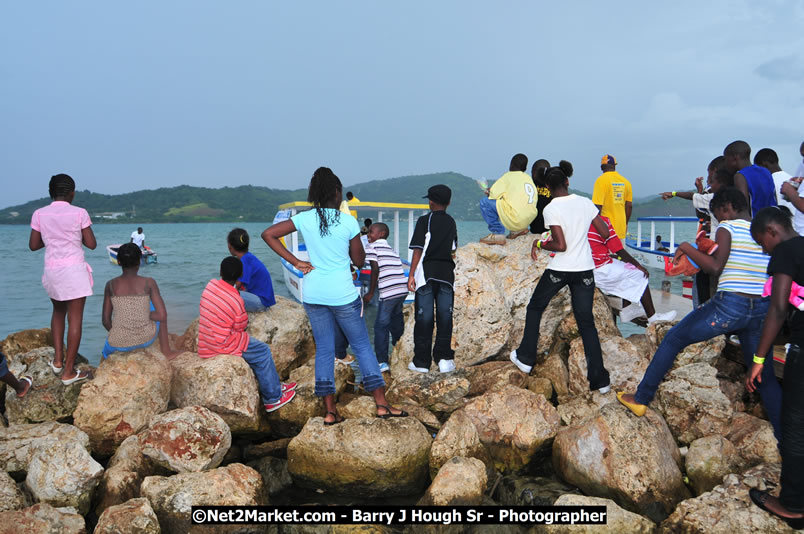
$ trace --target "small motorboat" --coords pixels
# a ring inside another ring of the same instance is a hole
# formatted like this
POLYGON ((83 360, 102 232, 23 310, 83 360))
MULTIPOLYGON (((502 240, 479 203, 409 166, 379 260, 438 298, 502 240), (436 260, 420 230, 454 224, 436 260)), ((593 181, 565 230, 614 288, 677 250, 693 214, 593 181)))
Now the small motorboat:
MULTIPOLYGON (((142 266, 149 264, 157 264, 157 253, 147 246, 146 245, 140 262, 142 266)), ((110 262, 116 265, 119 265, 117 258, 117 251, 123 245, 119 244, 113 244, 106 247, 107 252, 110 262)))

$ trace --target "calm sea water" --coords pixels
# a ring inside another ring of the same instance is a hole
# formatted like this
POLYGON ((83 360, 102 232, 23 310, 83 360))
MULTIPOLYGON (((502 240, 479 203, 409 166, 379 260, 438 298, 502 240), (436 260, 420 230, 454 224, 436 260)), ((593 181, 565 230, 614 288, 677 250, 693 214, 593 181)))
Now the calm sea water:
MULTIPOLYGON (((185 223, 181 224, 151 224, 144 226, 146 244, 159 253, 159 263, 141 268, 141 274, 155 278, 167 307, 169 331, 180 335, 197 315, 199 298, 207 282, 218 275, 219 263, 228 253, 226 238, 235 223, 185 223)), ((7 303, 0 311, 0 340, 11 333, 26 329, 49 327, 52 309, 50 301, 41 283, 45 251, 31 252, 28 248, 29 227, 24 225, 0 225, 0 240, 6 245, 7 255, 3 276, 0 280, 0 291, 7 303)), ((98 364, 106 333, 101 324, 102 294, 106 281, 120 274, 120 268, 110 262, 105 249, 106 245, 127 242, 137 224, 99 224, 92 226, 99 246, 93 251, 85 250, 86 259, 93 269, 95 295, 88 297, 85 309, 82 340, 79 352, 94 365, 98 364)), ((250 234, 252 241, 251 251, 265 263, 273 279, 276 294, 291 298, 284 285, 279 258, 258 237, 270 223, 241 223, 250 234)), ((460 245, 475 241, 488 233, 484 222, 464 221, 458 223, 460 245)), ((663 277, 660 270, 651 275, 651 287, 660 287, 663 277)), ((400 243, 407 243, 407 224, 400 222, 400 243)), ((643 331, 638 327, 630 324, 623 328, 624 335, 643 331)), ((373 326, 375 307, 368 307, 367 324, 373 326)), ((680 279, 672 279, 674 293, 681 293, 680 279)), ((666 229, 659 227, 656 231, 670 233, 666 229)), ((692 228, 689 236, 682 234, 686 239, 695 234, 692 228)))

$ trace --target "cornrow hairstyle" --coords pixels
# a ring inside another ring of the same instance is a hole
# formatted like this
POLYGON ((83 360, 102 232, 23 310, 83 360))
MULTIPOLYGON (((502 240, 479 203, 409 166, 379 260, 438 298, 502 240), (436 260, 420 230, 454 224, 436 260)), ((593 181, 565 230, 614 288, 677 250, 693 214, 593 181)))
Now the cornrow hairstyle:
POLYGON ((754 217, 751 224, 751 231, 752 235, 758 235, 764 233, 767 228, 770 224, 777 224, 789 231, 793 231, 792 218, 793 216, 790 210, 784 206, 773 206, 762 208, 754 217))
POLYGON ((75 190, 75 182, 68 174, 58 174, 51 177, 49 184, 49 196, 53 199, 66 197, 75 190))
POLYGON ((222 260, 220 267, 220 275, 222 280, 230 283, 234 282, 242 276, 243 270, 242 263, 240 259, 234 256, 228 256, 222 260))
POLYGON ((565 183, 573 174, 573 168, 571 163, 561 159, 559 166, 548 169, 546 173, 545 180, 548 187, 552 190, 562 187, 565 183))
POLYGON ((312 204, 317 213, 319 220, 319 233, 323 237, 329 234, 329 227, 334 224, 338 223, 341 213, 338 209, 325 209, 325 206, 333 201, 336 196, 337 192, 342 191, 342 185, 339 179, 330 168, 324 167, 320 167, 314 173, 309 184, 307 201, 312 204))
POLYGON ((748 202, 744 194, 736 188, 732 187, 729 187, 722 189, 715 194, 710 202, 710 211, 722 208, 730 204, 734 210, 738 212, 748 210, 748 202))
POLYGON ((235 228, 228 233, 227 241, 237 252, 247 252, 249 249, 249 244, 250 240, 249 235, 245 229, 239 228, 235 228))
POLYGON ((121 268, 129 268, 139 266, 141 260, 142 254, 140 247, 133 243, 127 243, 120 246, 117 252, 117 261, 121 268))

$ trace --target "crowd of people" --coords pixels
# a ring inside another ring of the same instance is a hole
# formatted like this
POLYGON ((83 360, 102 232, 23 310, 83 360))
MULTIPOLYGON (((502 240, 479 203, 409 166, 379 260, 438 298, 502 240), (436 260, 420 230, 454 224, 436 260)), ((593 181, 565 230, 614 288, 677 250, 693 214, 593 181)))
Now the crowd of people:
MULTIPOLYGON (((736 140, 709 163, 707 179, 697 178, 694 192, 667 191, 662 198, 687 198, 705 220, 702 231, 716 244, 706 252, 686 242, 679 246, 675 256, 685 255, 698 265, 695 309, 666 333, 635 393, 617 392, 616 398, 638 417, 643 415, 678 353, 687 345, 725 334, 738 336, 748 370, 746 388, 759 391, 782 454, 782 491, 778 498, 758 489, 750 492, 754 503, 798 528, 804 525, 804 440, 800 439, 804 423, 804 362, 800 361, 804 335, 804 314, 789 306, 792 284, 804 285, 804 191, 799 194, 804 162, 793 177, 781 170, 775 150, 761 149, 751 163, 749 144, 736 140), (770 356, 774 339, 786 321, 790 322, 790 343, 786 358, 783 388, 777 381, 770 356)), ((446 185, 433 185, 427 192, 430 211, 417 220, 409 245, 413 254, 407 278, 399 256, 388 243, 389 227, 366 220, 362 230, 348 203, 356 200, 329 168, 321 167, 314 172, 307 192, 312 208, 267 228, 260 235, 269 248, 304 274, 303 304, 315 339, 315 394, 324 398, 326 426, 343 422, 335 403, 335 362, 350 344, 355 355, 355 370, 363 388, 373 396, 378 418, 404 417, 409 414, 386 401, 384 372, 389 371, 389 342, 396 345, 404 330, 402 308, 409 291, 415 293, 412 372, 429 373, 433 362, 443 374, 455 370, 452 338, 457 225, 447 211, 453 194, 446 185), (299 259, 284 246, 281 238, 299 231, 306 245, 310 260, 299 259), (353 281, 353 270, 369 262, 371 270, 369 289, 362 298, 353 281), (362 315, 376 292, 379 303, 372 344, 362 315)), ((528 303, 523 338, 509 358, 523 373, 530 373, 537 360, 540 320, 551 299, 567 285, 586 356, 589 388, 605 395, 612 390, 592 312, 595 288, 624 299, 623 321, 645 315, 649 323, 674 319, 675 313, 657 314, 648 288, 648 271, 622 247, 632 209, 632 184, 616 171, 617 160, 610 154, 603 156, 591 201, 568 191, 574 167, 566 160, 553 167, 546 159, 537 160, 528 176, 526 155, 515 154, 506 173, 486 190, 479 207, 491 233, 480 242, 497 246, 531 233, 537 234, 530 251, 534 261, 545 251, 550 257, 528 303)), ((264 264, 249 251, 250 239, 245 229, 235 228, 226 236, 230 255, 222 259, 219 279, 210 280, 200 298, 198 357, 207 358, 224 354, 242 356, 255 373, 265 411, 275 411, 294 399, 296 383, 281 383, 268 345, 247 334, 248 313, 262 311, 276 304, 271 278, 264 264)), ((92 294, 92 270, 84 259, 83 246, 94 250, 96 243, 87 211, 72 205, 76 184, 67 174, 52 176, 49 187, 52 203, 32 214, 30 250, 45 248, 45 266, 42 282, 53 304, 51 325, 55 351, 50 366, 66 385, 91 378, 91 374, 75 367, 86 297, 92 294)), ((168 359, 180 354, 169 346, 166 309, 155 280, 138 274, 145 237, 140 228, 117 253, 122 274, 105 285, 102 320, 109 333, 102 356, 149 346, 157 340, 168 359)), ((32 386, 31 376, 15 378, 0 354, 0 378, 23 398, 32 386)))

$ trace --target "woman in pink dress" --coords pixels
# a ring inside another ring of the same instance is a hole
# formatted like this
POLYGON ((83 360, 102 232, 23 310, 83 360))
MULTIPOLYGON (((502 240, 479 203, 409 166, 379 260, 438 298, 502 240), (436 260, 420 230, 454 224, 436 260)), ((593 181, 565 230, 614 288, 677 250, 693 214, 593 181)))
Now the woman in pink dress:
POLYGON ((89 372, 73 369, 81 339, 83 314, 86 297, 92 294, 93 283, 90 266, 85 261, 82 245, 95 250, 96 242, 87 210, 71 205, 75 195, 75 183, 71 177, 65 174, 59 174, 52 177, 49 184, 49 193, 54 202, 35 211, 32 216, 29 246, 32 251, 45 248, 45 261, 42 283, 53 304, 51 327, 54 343, 55 355, 50 365, 55 375, 61 373, 62 384, 67 385, 90 377, 89 372), (69 322, 66 355, 64 347, 65 320, 68 316, 69 322))

